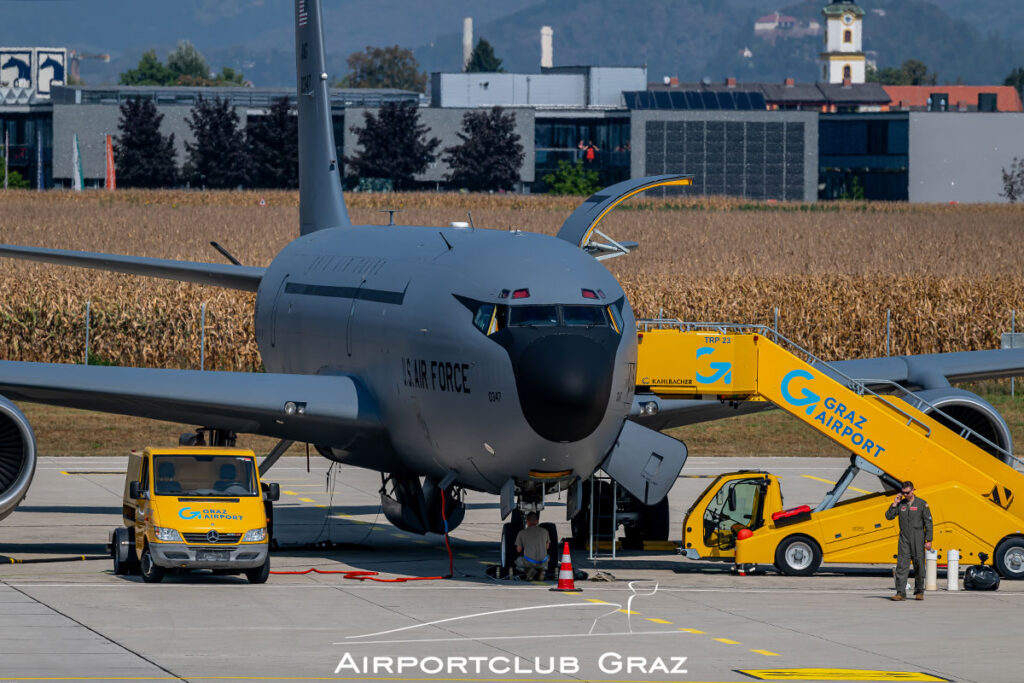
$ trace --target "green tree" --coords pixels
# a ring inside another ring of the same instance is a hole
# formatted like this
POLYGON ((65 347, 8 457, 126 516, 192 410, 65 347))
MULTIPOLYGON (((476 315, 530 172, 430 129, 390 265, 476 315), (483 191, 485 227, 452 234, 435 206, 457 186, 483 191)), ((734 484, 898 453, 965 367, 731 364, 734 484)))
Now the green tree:
POLYGON ((494 50, 490 43, 484 39, 480 39, 474 47, 469 59, 465 68, 465 72, 504 72, 502 65, 502 60, 495 55, 494 50))
POLYGON ((159 130, 164 116, 158 113, 152 99, 131 98, 121 105, 118 127, 121 134, 114 139, 114 155, 118 186, 152 188, 173 186, 176 182, 177 172, 175 161, 174 134, 164 136, 159 130))
POLYGON ((1018 67, 1011 71, 1004 81, 1004 85, 1014 87, 1019 92, 1024 92, 1024 67, 1018 67))
POLYGON ((167 67, 173 75, 172 80, 176 81, 181 78, 200 79, 210 79, 211 69, 206 59, 190 41, 182 39, 167 57, 167 67))
POLYGON ((598 172, 584 167, 582 160, 577 160, 574 164, 563 160, 558 162, 558 168, 555 172, 544 175, 542 179, 548 186, 548 193, 555 195, 592 195, 600 189, 598 172))
POLYGON ((917 59, 907 59, 900 68, 886 67, 880 70, 876 69, 867 69, 866 80, 870 82, 875 82, 885 85, 935 85, 937 81, 937 73, 929 73, 927 65, 917 59))
POLYGON ((246 155, 244 135, 239 126, 239 117, 228 101, 217 98, 212 100, 200 97, 186 120, 193 134, 194 142, 185 142, 187 158, 183 171, 185 179, 193 186, 207 188, 235 188, 246 181, 246 155))
POLYGON ((246 130, 246 146, 249 181, 254 187, 269 188, 298 188, 298 146, 297 119, 287 97, 281 97, 272 104, 266 116, 249 118, 246 130))
POLYGON ((411 189, 414 185, 414 176, 425 171, 430 163, 436 159, 435 151, 440 142, 438 138, 426 138, 428 128, 420 122, 417 103, 407 102, 387 102, 381 106, 377 115, 364 111, 364 126, 350 128, 356 135, 361 149, 353 157, 344 157, 353 178, 379 178, 391 180, 395 190, 411 189))
POLYGON ((362 52, 355 52, 349 55, 347 62, 350 72, 339 83, 340 87, 355 88, 393 88, 421 92, 425 92, 427 81, 427 73, 420 72, 418 63, 410 50, 395 45, 381 48, 369 46, 362 52))
POLYGON ((443 161, 452 169, 446 179, 457 187, 475 191, 511 190, 520 179, 520 171, 525 155, 519 136, 515 131, 515 114, 496 106, 488 111, 466 112, 462 122, 462 131, 457 134, 461 141, 460 145, 445 148, 443 161))
POLYGON ((143 53, 136 68, 127 71, 120 74, 119 82, 123 85, 167 85, 173 82, 175 77, 172 71, 162 64, 156 54, 155 50, 151 49, 143 53))
MULTIPOLYGON (((6 179, 8 189, 29 189, 30 183, 19 172, 11 170, 6 179)), ((0 189, 4 187, 5 171, 4 157, 0 156, 0 189)))

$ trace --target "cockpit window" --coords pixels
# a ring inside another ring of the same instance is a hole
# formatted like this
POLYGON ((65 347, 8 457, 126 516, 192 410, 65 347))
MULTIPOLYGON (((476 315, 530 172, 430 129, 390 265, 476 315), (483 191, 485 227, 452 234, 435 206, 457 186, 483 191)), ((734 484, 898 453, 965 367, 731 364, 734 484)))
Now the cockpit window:
POLYGON ((496 306, 492 304, 482 304, 477 310, 474 316, 474 324, 482 333, 489 334, 496 306))
POLYGON ((510 306, 508 310, 509 316, 508 322, 509 326, 535 327, 546 326, 558 326, 559 320, 557 306, 529 305, 527 306, 510 306))
POLYGON ((564 325, 572 327, 576 326, 595 327, 606 327, 608 324, 604 309, 597 306, 562 306, 564 325))
POLYGON ((612 304, 606 308, 611 318, 612 325, 616 332, 620 334, 622 333, 623 325, 623 319, 616 305, 612 304))

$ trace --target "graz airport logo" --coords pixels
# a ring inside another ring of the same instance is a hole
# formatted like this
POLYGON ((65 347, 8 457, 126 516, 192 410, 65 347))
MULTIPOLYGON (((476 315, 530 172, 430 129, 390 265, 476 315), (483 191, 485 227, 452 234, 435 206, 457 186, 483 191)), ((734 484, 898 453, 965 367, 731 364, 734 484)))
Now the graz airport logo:
MULTIPOLYGON (((707 384, 711 384, 721 380, 725 384, 730 384, 732 376, 731 369, 732 364, 729 362, 710 362, 709 367, 716 372, 709 375, 704 375, 699 372, 696 373, 696 377, 699 382, 707 384)), ((703 356, 714 353, 715 348, 709 347, 702 347, 696 351, 696 358, 699 359, 703 356)))
POLYGON ((237 521, 242 519, 242 515, 230 514, 226 509, 208 509, 194 510, 189 507, 184 507, 179 510, 179 517, 186 520, 204 519, 207 520, 233 520, 237 521))
MULTIPOLYGON (((580 673, 583 662, 576 656, 542 657, 490 656, 394 656, 388 655, 355 657, 346 651, 334 671, 335 675, 346 673, 360 676, 389 674, 394 675, 406 674, 435 676, 460 674, 465 675, 571 675, 580 673)), ((596 665, 602 674, 688 674, 685 664, 688 657, 682 656, 656 657, 628 656, 615 652, 605 652, 596 659, 596 665)))
POLYGON ((867 436, 863 430, 868 421, 866 416, 857 414, 855 410, 848 407, 835 397, 829 396, 822 400, 821 395, 804 386, 798 388, 799 395, 794 394, 793 381, 798 379, 813 380, 815 375, 802 369, 795 369, 786 374, 782 379, 780 389, 785 401, 795 407, 804 408, 807 415, 823 425, 822 429, 832 431, 842 439, 849 442, 855 450, 863 450, 877 458, 886 448, 867 436))

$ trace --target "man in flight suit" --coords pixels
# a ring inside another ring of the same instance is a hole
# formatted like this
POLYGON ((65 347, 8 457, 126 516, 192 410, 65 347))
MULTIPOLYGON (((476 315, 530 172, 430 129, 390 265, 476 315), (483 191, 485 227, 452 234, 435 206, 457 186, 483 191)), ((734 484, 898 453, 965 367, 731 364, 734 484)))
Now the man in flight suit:
POLYGON ((905 480, 901 487, 901 493, 896 496, 884 515, 888 521, 898 517, 900 531, 895 582, 896 593, 891 599, 895 601, 902 601, 906 599, 906 589, 911 561, 913 562, 915 574, 915 599, 924 600, 925 568, 925 550, 931 550, 933 534, 933 525, 931 513, 927 502, 915 496, 913 483, 905 480))

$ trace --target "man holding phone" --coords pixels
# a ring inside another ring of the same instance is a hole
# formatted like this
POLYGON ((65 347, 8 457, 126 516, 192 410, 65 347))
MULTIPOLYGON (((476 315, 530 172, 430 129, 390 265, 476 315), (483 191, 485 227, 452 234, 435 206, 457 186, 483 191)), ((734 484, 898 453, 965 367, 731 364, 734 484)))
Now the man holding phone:
POLYGON ((902 601, 906 599, 906 589, 911 561, 914 565, 915 581, 914 597, 918 600, 924 600, 925 570, 925 550, 930 550, 932 546, 933 528, 932 516, 927 502, 915 496, 913 482, 904 480, 901 487, 901 493, 896 496, 884 515, 888 521, 898 517, 900 531, 895 582, 896 586, 896 593, 891 599, 895 601, 902 601))

